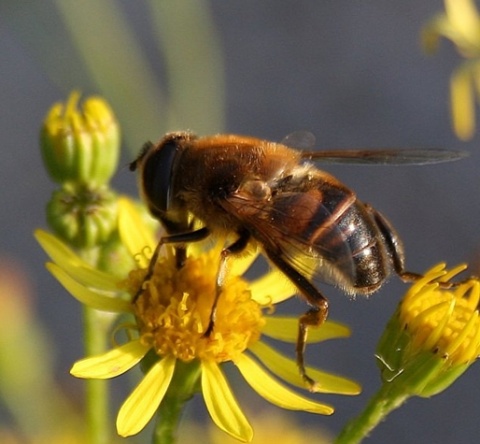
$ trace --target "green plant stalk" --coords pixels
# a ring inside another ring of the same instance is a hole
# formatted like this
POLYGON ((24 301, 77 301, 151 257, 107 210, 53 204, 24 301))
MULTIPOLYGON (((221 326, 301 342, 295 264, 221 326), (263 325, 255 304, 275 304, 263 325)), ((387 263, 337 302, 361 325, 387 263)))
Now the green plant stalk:
MULTIPOLYGON (((88 379, 85 381, 86 425, 86 437, 88 444, 110 444, 111 440, 109 398, 109 385, 108 380, 88 379)), ((112 318, 104 313, 83 305, 83 310, 84 346, 85 356, 92 356, 104 353, 107 348, 107 333, 111 324, 112 318)), ((98 259, 98 251, 96 248, 79 250, 79 255, 93 266, 96 266, 98 259)))
POLYGON ((386 418, 388 414, 402 405, 409 398, 408 394, 389 384, 385 383, 377 393, 370 400, 366 407, 361 414, 349 422, 335 440, 335 444, 354 444, 359 443, 368 436, 371 431, 382 421, 386 418))
POLYGON ((193 361, 189 363, 184 363, 177 360, 174 376, 170 384, 165 397, 160 406, 157 412, 157 419, 152 441, 155 444, 174 444, 177 440, 176 434, 183 409, 185 405, 199 389, 199 384, 201 372, 199 361, 193 361))
MULTIPOLYGON (((106 444, 110 443, 109 418, 109 389, 107 380, 90 379, 85 380, 86 388, 85 396, 86 404, 87 442, 90 444, 106 444)), ((106 334, 104 324, 104 320, 100 318, 102 314, 90 307, 84 306, 83 310, 84 330, 84 338, 85 356, 91 356, 102 353, 106 350, 106 334)))
POLYGON ((178 426, 185 403, 185 400, 176 399, 170 398, 163 401, 157 413, 157 421, 153 436, 152 442, 155 444, 174 444, 176 441, 176 434, 178 426))

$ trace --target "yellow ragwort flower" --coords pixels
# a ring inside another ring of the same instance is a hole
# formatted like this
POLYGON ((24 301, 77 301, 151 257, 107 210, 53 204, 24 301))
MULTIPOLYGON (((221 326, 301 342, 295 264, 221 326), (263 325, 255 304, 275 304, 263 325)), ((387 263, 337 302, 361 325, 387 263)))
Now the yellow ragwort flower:
POLYGON ((449 271, 445 269, 445 264, 439 264, 426 272, 424 276, 412 285, 389 322, 380 340, 377 350, 377 356, 383 382, 381 388, 370 400, 362 413, 348 424, 337 438, 336 444, 358 443, 374 429, 388 414, 403 405, 411 396, 430 397, 446 389, 478 358, 480 351, 480 321, 479 317, 480 283, 478 278, 470 278, 450 287, 443 283, 451 283, 455 276, 467 267, 461 265, 449 271))
MULTIPOLYGON (((264 312, 272 311, 272 305, 292 296, 296 291, 278 272, 273 271, 252 282, 248 282, 240 277, 252 263, 252 258, 243 258, 233 262, 228 279, 218 302, 214 329, 211 335, 205 336, 215 292, 216 273, 221 245, 217 244, 208 251, 192 244, 184 267, 177 270, 172 249, 165 246, 165 254, 157 261, 152 278, 144 284, 144 279, 149 260, 145 253, 153 251, 156 245, 154 237, 136 211, 134 204, 123 198, 119 202, 119 229, 122 240, 137 259, 138 267, 123 281, 111 275, 91 268, 53 236, 37 230, 36 237, 53 261, 46 266, 69 292, 81 302, 99 310, 133 314, 136 320, 135 337, 129 341, 100 356, 88 357, 75 363, 71 371, 74 376, 85 378, 112 378, 127 371, 152 353, 156 358, 143 379, 121 407, 117 419, 117 432, 123 436, 134 435, 144 428, 174 385, 175 372, 189 362, 199 369, 201 391, 210 415, 218 427, 240 440, 251 441, 252 429, 236 400, 221 369, 221 363, 233 362, 249 385, 269 402, 286 409, 299 410, 328 415, 334 412, 332 407, 297 394, 278 379, 298 387, 305 387, 294 360, 289 359, 261 340, 265 336, 284 341, 295 342, 298 326, 297 319, 264 316, 264 312), (134 303, 130 301, 143 283, 145 289, 134 303)), ((309 374, 319 382, 318 392, 353 395, 359 393, 359 386, 353 381, 309 367, 309 374)), ((328 322, 321 328, 310 333, 310 342, 348 336, 349 328, 333 322, 328 322)))
POLYGON ((429 397, 445 389, 477 359, 480 353, 480 321, 479 317, 480 283, 479 278, 470 278, 450 288, 440 285, 441 282, 451 282, 452 278, 467 267, 461 265, 449 271, 445 269, 445 264, 440 264, 427 271, 422 279, 412 285, 389 324, 379 344, 378 353, 384 381, 404 386, 406 392, 412 395, 429 397))

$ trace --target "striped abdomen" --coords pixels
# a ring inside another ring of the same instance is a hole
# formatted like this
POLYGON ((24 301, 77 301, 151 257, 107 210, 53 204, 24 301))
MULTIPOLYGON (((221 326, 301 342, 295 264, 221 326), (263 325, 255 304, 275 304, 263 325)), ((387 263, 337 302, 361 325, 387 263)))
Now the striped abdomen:
POLYGON ((382 284, 389 272, 389 259, 383 236, 374 219, 366 206, 357 200, 353 192, 335 180, 329 180, 331 176, 318 176, 309 179, 299 191, 284 186, 273 199, 270 210, 271 222, 285 237, 290 237, 290 241, 279 239, 286 258, 296 269, 301 269, 325 282, 339 286, 351 293, 357 292, 367 294, 374 291, 382 284))

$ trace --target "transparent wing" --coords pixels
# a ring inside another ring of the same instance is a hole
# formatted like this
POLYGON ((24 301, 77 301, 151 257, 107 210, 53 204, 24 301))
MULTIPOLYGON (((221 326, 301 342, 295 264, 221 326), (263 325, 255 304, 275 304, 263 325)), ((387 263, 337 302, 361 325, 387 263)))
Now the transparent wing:
POLYGON ((285 145, 291 148, 302 150, 311 150, 315 145, 316 138, 313 133, 306 131, 296 131, 287 135, 281 142, 281 144, 285 145))
POLYGON ((281 142, 282 144, 302 151, 301 158, 315 160, 325 163, 369 164, 388 165, 420 165, 447 162, 458 160, 468 156, 468 152, 444 149, 391 148, 381 148, 375 149, 367 148, 349 149, 313 150, 316 139, 312 133, 307 131, 296 131, 287 135, 281 142))
POLYGON ((323 163, 334 163, 392 165, 421 165, 448 162, 458 160, 468 156, 468 152, 443 149, 411 149, 393 148, 391 149, 370 149, 307 151, 301 152, 301 158, 306 159, 320 161, 323 163))

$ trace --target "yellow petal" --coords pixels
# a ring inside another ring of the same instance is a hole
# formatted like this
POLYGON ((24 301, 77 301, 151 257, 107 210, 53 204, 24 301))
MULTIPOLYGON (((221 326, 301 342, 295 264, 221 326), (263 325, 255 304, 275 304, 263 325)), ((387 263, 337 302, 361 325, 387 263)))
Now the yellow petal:
MULTIPOLYGON (((142 252, 145 248, 149 248, 152 254, 157 244, 157 242, 152 233, 146 226, 134 204, 128 198, 120 198, 118 202, 119 213, 118 226, 121 240, 127 247, 132 256, 135 256, 142 252)), ((144 268, 148 266, 148 261, 143 255, 139 256, 140 263, 139 265, 144 268)))
POLYGON ((77 267, 69 266, 71 264, 58 262, 56 263, 61 264, 62 268, 76 281, 86 286, 105 291, 118 291, 118 280, 112 275, 90 267, 78 266, 77 267))
MULTIPOLYGON (((188 249, 190 255, 197 257, 203 254, 207 251, 211 252, 219 258, 221 257, 221 252, 227 245, 231 245, 237 237, 226 237, 221 235, 214 238, 207 238, 207 240, 202 242, 194 242, 189 245, 188 249)), ((258 257, 259 253, 255 247, 249 245, 242 255, 232 257, 228 264, 228 274, 231 276, 242 276, 251 266, 258 257)))
POLYGON ((117 417, 117 431, 119 435, 125 437, 133 435, 141 431, 152 417, 159 406, 170 384, 175 368, 175 358, 171 356, 162 359, 154 364, 122 406, 117 417))
POLYGON ((329 405, 316 402, 297 394, 292 391, 272 377, 268 372, 251 358, 243 353, 233 360, 238 367, 243 376, 250 386, 261 396, 268 401, 282 408, 292 410, 301 410, 318 414, 331 415, 335 410, 329 405))
POLYGON ((49 257, 57 264, 61 264, 61 267, 73 278, 80 283, 85 285, 91 287, 107 291, 113 291, 117 290, 116 281, 111 275, 92 268, 89 264, 84 261, 62 242, 51 234, 42 230, 35 230, 35 237, 49 257))
POLYGON ((151 347, 143 344, 139 340, 135 340, 115 348, 107 353, 83 359, 75 363, 70 371, 73 376, 81 378, 100 379, 107 379, 115 377, 127 371, 139 362, 145 355, 151 347))
POLYGON ((458 137, 463 140, 467 140, 472 137, 475 127, 475 112, 474 95, 472 79, 472 73, 467 65, 463 65, 456 69, 451 78, 451 108, 454 130, 458 137))
MULTIPOLYGON (((269 336, 275 339, 291 343, 295 343, 297 339, 299 322, 297 318, 277 316, 265 316, 266 323, 262 329, 262 334, 269 336)), ((349 337, 351 332, 349 328, 343 324, 332 321, 326 321, 324 324, 316 328, 309 328, 308 333, 308 343, 322 342, 323 341, 334 338, 338 338, 349 337)))
POLYGON ((467 322, 463 329, 459 333, 457 337, 451 341, 445 349, 445 353, 449 355, 453 355, 461 345, 470 339, 476 336, 475 332, 478 330, 478 322, 479 314, 477 310, 471 312, 467 322))
POLYGON ((445 0, 445 8, 448 19, 453 27, 466 42, 474 44, 478 42, 479 34, 480 19, 474 2, 470 0, 445 0))
POLYGON ((45 251, 53 261, 62 264, 66 262, 70 262, 75 265, 81 265, 86 263, 69 248, 52 234, 40 229, 36 229, 34 233, 35 237, 45 251))
MULTIPOLYGON (((259 358, 263 365, 280 378, 300 388, 306 388, 305 383, 301 377, 296 362, 277 351, 261 341, 259 341, 249 347, 249 351, 259 358)), ((361 387, 355 382, 349 379, 316 369, 307 366, 307 374, 317 382, 315 389, 316 392, 327 393, 333 393, 347 395, 355 395, 361 393, 361 387)))
POLYGON ((258 251, 249 251, 248 254, 237 257, 231 261, 231 265, 229 265, 229 271, 231 275, 236 276, 242 276, 251 266, 258 256, 258 251))
POLYGON ((239 440, 246 442, 250 442, 253 437, 253 431, 238 404, 224 376, 217 363, 208 361, 202 361, 202 391, 207 408, 213 420, 218 427, 227 433, 239 440))
POLYGON ((57 265, 53 263, 47 263, 46 267, 64 287, 73 296, 82 303, 96 309, 109 312, 120 313, 125 313, 132 312, 132 306, 130 302, 117 298, 107 296, 101 293, 87 288, 76 281, 71 277, 61 268, 57 265))
MULTIPOLYGON (((480 328, 478 328, 475 333, 475 334, 470 341, 468 346, 465 349, 462 354, 466 357, 470 357, 470 358, 471 359, 476 359, 471 357, 478 357, 479 356, 480 348, 480 328)), ((477 315, 478 317, 478 311, 476 311, 477 315)))
POLYGON ((267 305, 271 303, 275 304, 294 296, 298 291, 294 285, 278 270, 274 269, 260 278, 252 281, 249 287, 252 294, 252 298, 261 305, 267 305))

